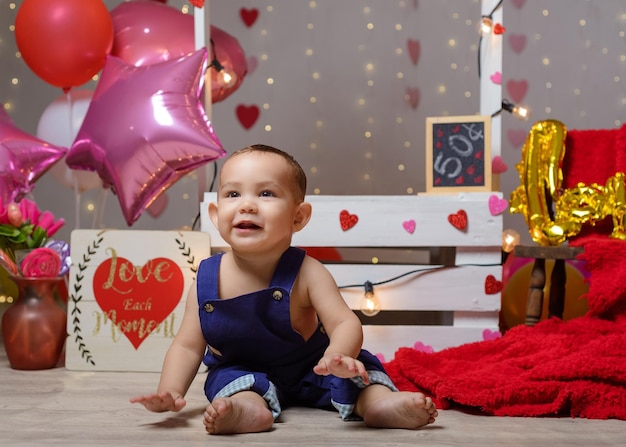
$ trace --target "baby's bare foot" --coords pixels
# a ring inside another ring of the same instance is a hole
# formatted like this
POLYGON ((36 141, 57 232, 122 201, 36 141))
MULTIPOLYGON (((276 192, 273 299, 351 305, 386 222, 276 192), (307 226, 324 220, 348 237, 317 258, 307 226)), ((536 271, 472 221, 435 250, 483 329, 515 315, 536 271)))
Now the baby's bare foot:
POLYGON ((388 393, 384 398, 379 399, 372 403, 363 416, 364 421, 367 426, 381 428, 396 428, 415 429, 434 422, 438 414, 435 406, 431 398, 425 397, 422 393, 402 392, 388 393))
POLYGON ((226 398, 216 398, 206 409, 204 415, 204 424, 207 432, 211 434, 256 433, 269 430, 273 424, 273 417, 271 411, 266 407, 259 405, 255 402, 244 399, 235 399, 228 397, 226 398))

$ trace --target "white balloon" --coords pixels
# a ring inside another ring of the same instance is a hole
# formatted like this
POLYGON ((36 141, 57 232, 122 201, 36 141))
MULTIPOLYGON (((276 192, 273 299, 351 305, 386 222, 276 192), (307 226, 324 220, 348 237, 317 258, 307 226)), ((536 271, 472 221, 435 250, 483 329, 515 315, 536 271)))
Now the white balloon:
MULTIPOLYGON (((40 118, 37 128, 37 137, 54 145, 70 148, 81 126, 94 93, 94 90, 76 90, 72 89, 65 95, 60 96, 47 106, 40 118)), ((57 163, 48 170, 59 183, 72 189, 77 188, 79 192, 102 187, 102 182, 97 173, 88 171, 70 169, 65 163, 57 163)))

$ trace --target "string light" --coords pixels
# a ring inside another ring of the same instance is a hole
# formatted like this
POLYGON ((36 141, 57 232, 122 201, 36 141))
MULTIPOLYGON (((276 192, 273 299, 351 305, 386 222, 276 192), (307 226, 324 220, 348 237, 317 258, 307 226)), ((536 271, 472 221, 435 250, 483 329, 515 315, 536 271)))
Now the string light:
POLYGON ((519 120, 526 121, 530 118, 531 114, 531 110, 526 106, 518 104, 515 104, 506 99, 502 99, 501 108, 490 116, 494 117, 500 114, 503 110, 509 112, 519 120))
POLYGON ((502 250, 507 253, 511 253, 514 250, 515 246, 519 245, 521 239, 520 235, 516 230, 510 229, 505 229, 502 233, 502 250))
POLYGON ((493 22, 493 15, 503 3, 503 0, 500 0, 494 7, 488 15, 483 15, 481 19, 480 26, 479 34, 478 51, 478 78, 481 79, 481 52, 480 50, 482 42, 483 36, 490 35, 494 27, 493 22))
POLYGON ((379 300, 375 295, 373 289, 373 284, 369 281, 365 281, 364 286, 365 292, 360 304, 360 309, 363 314, 369 317, 373 317, 379 313, 381 309, 379 300))
POLYGON ((381 310, 380 302, 374 293, 373 286, 386 284, 416 273, 422 273, 445 269, 472 266, 478 266, 482 267, 489 266, 502 266, 499 262, 498 264, 460 264, 452 266, 440 265, 436 265, 428 267, 423 267, 409 271, 403 273, 394 277, 378 282, 372 282, 368 280, 361 284, 354 284, 337 286, 340 289, 344 289, 360 287, 364 287, 364 295, 360 303, 360 311, 367 316, 373 316, 379 313, 381 310))
POLYGON ((215 45, 213 39, 210 39, 211 50, 212 54, 212 59, 208 67, 216 70, 218 83, 220 85, 229 88, 233 86, 237 83, 237 77, 235 73, 227 71, 218 59, 216 55, 215 49, 215 45))

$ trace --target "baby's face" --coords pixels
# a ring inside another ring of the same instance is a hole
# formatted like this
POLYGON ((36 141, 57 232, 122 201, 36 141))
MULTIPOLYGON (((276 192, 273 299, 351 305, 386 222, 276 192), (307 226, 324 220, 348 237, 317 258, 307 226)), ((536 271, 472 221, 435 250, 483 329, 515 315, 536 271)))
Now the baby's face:
POLYGON ((284 250, 290 245, 294 227, 294 220, 300 206, 296 198, 296 186, 293 171, 288 162, 280 156, 272 153, 250 152, 237 155, 226 162, 222 167, 218 192, 218 207, 213 220, 223 238, 230 244, 233 249, 263 251, 275 249, 284 250))

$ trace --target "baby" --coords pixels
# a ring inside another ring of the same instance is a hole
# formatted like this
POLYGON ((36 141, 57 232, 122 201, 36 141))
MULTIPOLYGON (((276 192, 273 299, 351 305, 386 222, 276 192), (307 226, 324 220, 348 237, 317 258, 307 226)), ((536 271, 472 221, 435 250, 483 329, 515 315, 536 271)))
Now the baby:
POLYGON ((209 216, 223 238, 233 250, 213 256, 200 262, 195 283, 190 289, 181 326, 166 354, 157 393, 130 398, 130 402, 143 404, 150 412, 179 411, 187 404, 184 398, 203 360, 209 368, 204 390, 210 403, 204 414, 204 425, 210 434, 262 432, 269 430, 284 408, 295 405, 337 410, 343 419, 359 418, 369 427, 414 429, 434 422, 438 413, 431 399, 420 393, 398 392, 377 357, 362 349, 363 334, 360 320, 345 303, 331 274, 322 264, 291 245, 293 234, 305 227, 311 216, 312 206, 304 200, 307 180, 304 171, 292 156, 278 149, 262 145, 253 145, 233 153, 223 165, 219 180, 217 203, 209 204, 209 216))

